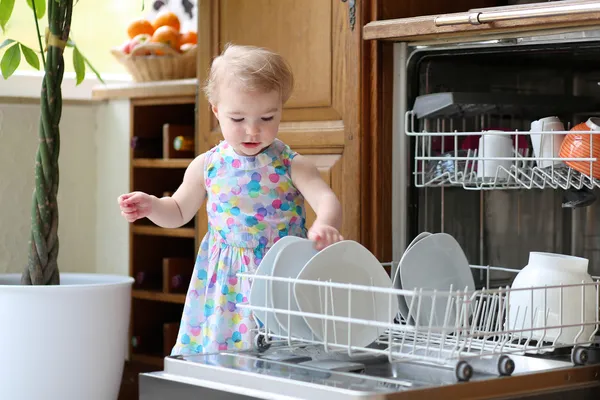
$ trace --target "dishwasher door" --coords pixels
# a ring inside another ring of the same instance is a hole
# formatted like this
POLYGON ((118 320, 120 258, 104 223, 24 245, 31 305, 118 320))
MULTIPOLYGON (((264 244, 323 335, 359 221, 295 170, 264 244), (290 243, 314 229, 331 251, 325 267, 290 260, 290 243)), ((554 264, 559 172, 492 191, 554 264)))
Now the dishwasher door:
POLYGON ((154 372, 140 374, 139 379, 139 400, 187 400, 191 399, 214 400, 242 400, 261 399, 265 397, 252 396, 243 388, 237 387, 234 385, 227 385, 213 384, 206 382, 194 381, 161 372, 154 372))
POLYGON ((442 398, 446 400, 485 399, 597 399, 600 394, 600 364, 575 367, 568 361, 515 356, 516 373, 509 377, 474 376, 469 382, 458 383, 447 375, 453 372, 411 363, 375 364, 363 373, 345 373, 322 369, 297 367, 294 363, 262 361, 259 369, 237 369, 230 361, 201 363, 202 356, 192 356, 187 362, 165 358, 165 371, 139 374, 139 400, 233 399, 308 400, 384 400, 435 399, 442 398), (356 390, 369 380, 373 382, 379 379, 373 371, 383 369, 392 373, 385 379, 390 382, 375 389, 356 390))

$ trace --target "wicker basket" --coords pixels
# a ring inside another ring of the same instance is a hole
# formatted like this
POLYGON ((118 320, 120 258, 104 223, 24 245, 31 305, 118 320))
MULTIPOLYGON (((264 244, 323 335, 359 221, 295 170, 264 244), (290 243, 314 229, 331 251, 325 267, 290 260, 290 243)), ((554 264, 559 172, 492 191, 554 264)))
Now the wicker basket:
POLYGON ((135 82, 142 82, 179 79, 192 78, 196 77, 197 55, 197 46, 195 45, 185 52, 180 53, 168 46, 158 43, 147 43, 136 46, 130 54, 126 54, 117 49, 112 49, 111 52, 127 70, 135 82))

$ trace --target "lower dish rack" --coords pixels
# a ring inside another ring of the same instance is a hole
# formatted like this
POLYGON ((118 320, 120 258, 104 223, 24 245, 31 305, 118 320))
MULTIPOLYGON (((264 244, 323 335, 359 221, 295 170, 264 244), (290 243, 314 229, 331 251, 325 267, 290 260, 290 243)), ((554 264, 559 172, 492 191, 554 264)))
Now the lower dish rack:
MULTIPOLYGON (((595 349, 595 339, 599 324, 599 281, 597 277, 590 283, 512 289, 508 287, 473 289, 452 287, 447 291, 438 291, 421 288, 412 290, 358 285, 328 281, 314 281, 239 273, 241 279, 263 279, 288 285, 288 297, 266 307, 255 306, 248 302, 237 304, 240 308, 267 313, 276 313, 281 326, 269 326, 269 317, 265 322, 257 320, 255 346, 260 351, 266 350, 274 343, 300 353, 310 351, 313 357, 319 354, 329 360, 338 355, 346 360, 356 357, 385 357, 390 363, 415 362, 437 367, 453 369, 458 381, 468 381, 475 372, 505 376, 513 374, 515 365, 510 355, 541 356, 559 351, 570 351, 571 361, 575 366, 589 363, 589 352, 595 349), (297 307, 296 297, 300 295, 304 287, 319 288, 310 312, 297 307), (312 335, 298 335, 298 324, 306 323, 311 329, 312 335), (409 310, 401 313, 399 307, 401 300, 406 302, 409 310), (590 304, 591 292, 595 304, 590 304)), ((497 271, 517 274, 519 270, 487 266, 471 266, 472 270, 487 271, 488 285, 490 273, 497 271)), ((268 299, 271 285, 267 284, 265 295, 268 299)))

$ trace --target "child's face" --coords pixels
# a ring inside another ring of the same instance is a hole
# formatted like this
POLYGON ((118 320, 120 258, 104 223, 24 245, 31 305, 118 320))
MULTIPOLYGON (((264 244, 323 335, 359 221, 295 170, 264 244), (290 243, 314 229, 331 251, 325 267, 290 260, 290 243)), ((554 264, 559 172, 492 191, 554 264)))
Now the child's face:
POLYGON ((250 92, 242 90, 234 85, 223 84, 219 90, 218 103, 212 106, 212 110, 219 121, 224 138, 239 155, 254 156, 273 143, 277 135, 281 117, 282 106, 279 91, 265 92, 250 92))

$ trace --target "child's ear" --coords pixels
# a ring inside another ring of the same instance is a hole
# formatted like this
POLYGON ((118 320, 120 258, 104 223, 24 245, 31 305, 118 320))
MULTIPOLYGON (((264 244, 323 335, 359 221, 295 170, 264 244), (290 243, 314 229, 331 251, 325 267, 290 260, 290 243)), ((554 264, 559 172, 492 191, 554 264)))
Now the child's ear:
POLYGON ((218 111, 218 109, 216 105, 211 105, 211 109, 213 113, 217 119, 219 118, 218 111))

